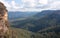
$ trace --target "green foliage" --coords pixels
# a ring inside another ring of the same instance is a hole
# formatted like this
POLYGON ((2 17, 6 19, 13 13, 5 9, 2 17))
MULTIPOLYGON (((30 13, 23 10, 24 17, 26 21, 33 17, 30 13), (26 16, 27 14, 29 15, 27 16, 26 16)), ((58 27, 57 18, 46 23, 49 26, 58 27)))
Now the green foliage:
POLYGON ((12 24, 13 27, 21 28, 21 29, 15 29, 17 31, 17 34, 18 34, 19 38, 60 38, 60 18, 59 17, 60 17, 60 10, 58 12, 57 11, 53 11, 53 12, 51 11, 51 13, 48 11, 48 14, 47 11, 43 13, 43 15, 41 16, 41 13, 37 15, 37 17, 36 16, 24 20, 20 20, 20 21, 13 21, 12 24), (24 29, 23 31, 22 29, 24 29), (30 32, 31 30, 32 32, 30 32), (29 31, 26 31, 29 30, 29 31), (45 13, 45 14, 44 14, 45 13), (46 13, 47 13, 47 14, 46 13), (46 15, 45 14, 46 14, 46 15))

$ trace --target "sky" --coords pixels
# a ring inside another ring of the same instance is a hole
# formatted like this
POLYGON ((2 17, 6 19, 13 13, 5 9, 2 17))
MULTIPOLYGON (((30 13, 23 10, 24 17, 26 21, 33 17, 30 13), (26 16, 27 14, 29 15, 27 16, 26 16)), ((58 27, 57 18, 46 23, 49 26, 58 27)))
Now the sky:
POLYGON ((29 11, 36 11, 49 10, 60 10, 60 0, 0 0, 0 2, 5 3, 3 4, 7 7, 8 11, 24 11, 22 12, 29 11))

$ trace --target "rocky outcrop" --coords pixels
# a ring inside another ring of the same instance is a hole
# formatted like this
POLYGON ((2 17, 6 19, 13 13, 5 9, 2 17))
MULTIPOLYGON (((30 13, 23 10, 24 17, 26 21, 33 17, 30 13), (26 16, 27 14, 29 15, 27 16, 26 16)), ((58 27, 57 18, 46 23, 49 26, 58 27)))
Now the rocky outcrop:
POLYGON ((14 32, 10 29, 8 21, 8 17, 7 10, 3 3, 0 2, 0 38, 13 38, 17 37, 13 35, 14 32))

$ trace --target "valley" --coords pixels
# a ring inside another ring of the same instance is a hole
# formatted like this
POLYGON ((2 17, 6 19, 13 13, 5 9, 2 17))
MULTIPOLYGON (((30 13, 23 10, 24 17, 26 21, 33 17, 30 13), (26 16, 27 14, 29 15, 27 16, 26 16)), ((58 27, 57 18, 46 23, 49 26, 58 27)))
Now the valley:
POLYGON ((60 37, 60 10, 45 10, 40 12, 39 12, 29 17, 28 16, 25 20, 25 16, 24 18, 20 18, 20 17, 15 19, 15 20, 10 21, 11 27, 17 28, 20 29, 26 30, 30 32, 31 32, 32 36, 31 38, 56 38, 54 37, 59 38, 60 38, 59 35, 60 37))

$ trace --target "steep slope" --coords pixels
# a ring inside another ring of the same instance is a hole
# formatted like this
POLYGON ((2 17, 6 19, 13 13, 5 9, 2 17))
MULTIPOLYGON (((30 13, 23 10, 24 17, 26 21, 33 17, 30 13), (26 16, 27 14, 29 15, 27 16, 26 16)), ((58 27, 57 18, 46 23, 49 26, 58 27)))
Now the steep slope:
POLYGON ((60 25, 56 25, 58 26, 53 26, 40 30, 39 33, 50 32, 60 32, 60 25))
POLYGON ((40 38, 41 36, 41 38, 45 37, 41 34, 36 33, 25 30, 16 28, 11 28, 11 30, 13 30, 15 32, 14 35, 16 34, 17 38, 38 38, 36 37, 40 38))
POLYGON ((13 31, 15 31, 18 38, 31 38, 32 32, 30 32, 26 30, 16 28, 12 28, 13 31))
POLYGON ((60 25, 56 25, 58 26, 54 26, 43 29, 38 32, 38 33, 43 35, 44 37, 45 38, 60 38, 60 25))

